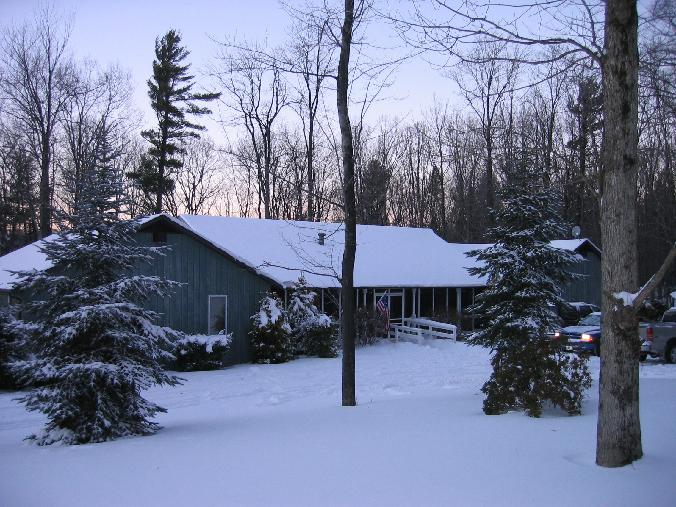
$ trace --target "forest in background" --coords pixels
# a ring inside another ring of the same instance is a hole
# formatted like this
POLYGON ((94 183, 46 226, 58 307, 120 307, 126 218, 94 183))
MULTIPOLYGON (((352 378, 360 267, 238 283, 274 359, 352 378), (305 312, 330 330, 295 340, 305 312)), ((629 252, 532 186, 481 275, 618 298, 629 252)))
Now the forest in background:
MULTIPOLYGON (((370 104, 387 99, 387 83, 397 79, 396 63, 356 59, 354 74, 363 77, 355 89, 352 107, 358 223, 433 228, 444 240, 481 243, 492 220, 487 210, 500 205, 498 194, 508 169, 537 166, 560 196, 560 216, 601 247, 599 221, 600 214, 602 109, 600 73, 596 67, 563 58, 533 69, 508 49, 487 44, 476 48, 473 58, 442 70, 459 96, 424 111, 416 118, 370 117, 370 104)), ((318 29, 312 14, 291 12, 295 37, 277 49, 240 41, 214 43, 214 58, 209 70, 195 79, 199 86, 221 94, 216 106, 230 142, 217 141, 206 135, 185 138, 177 155, 182 163, 168 173, 171 184, 162 208, 170 213, 215 214, 298 220, 342 220, 341 141, 334 112, 335 84, 327 77, 335 73, 337 50, 329 30, 318 29)), ((139 133, 145 126, 132 102, 131 78, 121 65, 104 66, 78 57, 69 45, 70 22, 52 8, 42 8, 31 22, 3 31, 0 50, 0 252, 7 253, 67 224, 60 223, 59 210, 71 211, 77 206, 82 177, 102 159, 118 168, 130 205, 125 214, 136 216, 153 212, 155 196, 130 176, 146 163, 149 144, 139 133)), ((673 1, 658 0, 645 13, 640 29, 639 173, 638 190, 639 269, 642 282, 657 270, 676 236, 676 172, 674 165, 676 138, 676 27, 673 1)), ((589 10, 589 27, 600 13, 589 10)), ((368 41, 368 26, 365 22, 361 41, 368 41)))

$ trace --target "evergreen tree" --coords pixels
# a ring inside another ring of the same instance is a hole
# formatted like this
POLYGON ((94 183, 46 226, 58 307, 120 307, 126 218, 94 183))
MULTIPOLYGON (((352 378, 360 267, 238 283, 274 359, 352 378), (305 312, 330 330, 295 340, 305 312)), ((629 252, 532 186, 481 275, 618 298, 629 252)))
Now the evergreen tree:
POLYGON ((19 399, 28 410, 43 412, 48 418, 42 434, 28 437, 43 445, 59 441, 70 444, 106 441, 127 435, 150 434, 160 427, 148 419, 165 409, 141 397, 141 391, 157 384, 176 385, 180 380, 165 373, 159 362, 173 357, 168 353, 177 334, 154 323, 157 315, 141 307, 141 303, 150 295, 167 296, 175 284, 154 276, 131 275, 132 268, 162 253, 158 248, 137 246, 133 237, 138 223, 119 219, 123 206, 120 174, 113 167, 114 154, 105 136, 96 146, 97 162, 88 170, 81 187, 81 199, 72 214, 63 217, 73 228, 48 238, 40 248, 51 263, 51 268, 18 273, 20 280, 16 288, 29 296, 24 311, 38 328, 30 337, 29 346, 34 355, 19 366, 23 379, 36 387, 19 399))
POLYGON ((291 337, 295 354, 315 355, 321 357, 337 357, 337 338, 330 317, 320 311, 315 305, 316 293, 307 286, 305 279, 301 276, 295 286, 290 298, 287 314, 287 319, 291 329, 291 337))
POLYGON ((19 387, 20 383, 16 377, 16 373, 14 370, 14 364, 22 359, 26 355, 25 344, 29 327, 17 320, 13 314, 12 307, 0 309, 0 389, 11 389, 19 387))
POLYGON ((293 355, 293 350, 291 342, 291 329, 288 323, 280 300, 273 295, 267 295, 262 299, 259 312, 252 316, 253 327, 249 334, 250 335, 253 352, 253 362, 258 363, 283 363, 289 361, 293 355))
POLYGON ((148 80, 149 96, 158 121, 157 128, 143 131, 142 135, 151 145, 138 170, 129 174, 147 196, 153 196, 152 211, 158 214, 164 210, 163 198, 175 188, 171 173, 182 167, 181 154, 183 150, 181 141, 190 137, 199 137, 198 131, 204 130, 204 126, 189 121, 187 115, 197 116, 211 113, 207 107, 199 107, 198 103, 212 101, 219 97, 220 93, 192 93, 194 76, 188 74, 190 65, 184 63, 190 52, 181 45, 181 37, 178 31, 172 29, 155 42, 155 54, 156 58, 153 62, 153 76, 148 80))
POLYGON ((497 414, 516 409, 523 409, 531 416, 537 417, 541 414, 543 403, 548 402, 565 410, 571 415, 580 413, 584 389, 590 387, 591 381, 585 358, 565 354, 558 343, 547 338, 547 332, 557 327, 556 307, 563 303, 560 287, 573 276, 568 271, 571 264, 578 261, 576 254, 553 247, 549 241, 564 236, 565 228, 560 222, 555 207, 557 195, 544 186, 538 174, 531 170, 523 170, 518 174, 511 174, 502 192, 502 205, 494 214, 496 224, 488 233, 494 245, 482 250, 474 250, 467 254, 480 260, 480 266, 468 269, 472 275, 486 276, 489 280, 486 289, 479 295, 473 309, 483 320, 485 326, 471 337, 470 343, 492 349, 492 375, 481 389, 486 395, 483 408, 486 414, 497 414))

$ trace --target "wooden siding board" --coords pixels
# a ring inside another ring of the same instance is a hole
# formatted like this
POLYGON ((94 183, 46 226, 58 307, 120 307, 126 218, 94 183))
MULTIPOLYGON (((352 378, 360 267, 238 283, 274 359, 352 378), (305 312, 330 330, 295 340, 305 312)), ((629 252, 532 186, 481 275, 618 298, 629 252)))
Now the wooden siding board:
POLYGON ((589 247, 582 250, 582 253, 587 257, 583 261, 571 267, 572 272, 583 275, 583 277, 568 284, 564 289, 564 298, 568 301, 578 301, 596 304, 600 306, 601 294, 601 263, 600 256, 593 248, 589 247))

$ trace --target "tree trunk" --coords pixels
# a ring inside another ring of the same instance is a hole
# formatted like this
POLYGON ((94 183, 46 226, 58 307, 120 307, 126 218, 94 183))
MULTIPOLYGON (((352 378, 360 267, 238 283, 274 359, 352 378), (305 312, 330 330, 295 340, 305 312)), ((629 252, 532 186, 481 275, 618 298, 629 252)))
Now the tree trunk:
POLYGON ((615 299, 614 294, 621 291, 637 292, 638 286, 636 199, 638 156, 638 58, 637 35, 638 18, 636 0, 608 0, 605 9, 605 59, 603 69, 603 105, 604 109, 603 170, 601 228, 603 249, 602 264, 602 276, 604 324, 602 334, 596 461, 599 466, 614 467, 626 465, 642 456, 641 434, 639 412, 639 387, 638 376, 639 342, 637 321, 634 310, 615 299))
MULTIPOLYGON (((160 155, 158 159, 158 183, 155 207, 154 213, 158 214, 163 213, 163 201, 165 190, 165 178, 167 154, 168 130, 169 114, 165 112, 160 126, 161 138, 160 155)), ((165 103, 169 103, 171 98, 165 95, 165 103)))
POLYGON ((306 153, 307 161, 307 177, 308 189, 307 212, 307 221, 315 221, 314 191, 315 193, 314 155, 314 113, 310 112, 311 116, 309 120, 308 140, 306 153))
POLYGON ((353 142, 348 107, 349 63, 354 15, 354 0, 345 0, 337 81, 337 110, 340 124, 343 180, 345 235, 345 243, 342 264, 341 288, 342 292, 342 307, 341 322, 343 351, 342 364, 342 406, 356 406, 355 386, 355 295, 353 278, 356 249, 356 217, 353 142))
POLYGON ((52 217, 51 202, 50 167, 51 160, 50 145, 50 137, 46 135, 42 142, 41 161, 40 159, 41 172, 39 188, 40 200, 40 238, 44 238, 51 234, 51 219, 52 217))

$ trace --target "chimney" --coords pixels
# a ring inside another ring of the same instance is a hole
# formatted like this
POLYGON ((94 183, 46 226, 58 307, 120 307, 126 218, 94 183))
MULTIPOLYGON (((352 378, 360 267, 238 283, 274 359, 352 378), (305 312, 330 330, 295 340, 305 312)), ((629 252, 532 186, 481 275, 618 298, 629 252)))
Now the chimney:
POLYGON ((319 245, 324 245, 325 241, 325 236, 327 235, 323 232, 319 232, 318 235, 318 241, 319 245))

